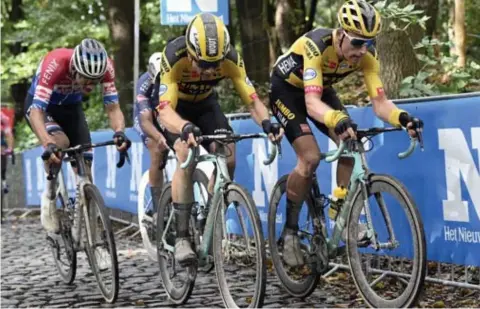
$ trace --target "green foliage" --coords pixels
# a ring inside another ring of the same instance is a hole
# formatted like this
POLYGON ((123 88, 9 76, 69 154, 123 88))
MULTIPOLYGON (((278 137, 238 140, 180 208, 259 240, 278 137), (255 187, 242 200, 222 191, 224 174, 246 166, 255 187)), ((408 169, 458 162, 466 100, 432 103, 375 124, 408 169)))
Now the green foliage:
POLYGON ((442 42, 436 39, 431 39, 425 38, 414 47, 417 49, 425 52, 416 55, 423 65, 422 69, 414 76, 406 77, 402 82, 400 93, 400 97, 415 97, 435 95, 446 94, 460 93, 480 90, 480 65, 472 59, 469 59, 465 68, 458 68, 456 65, 456 57, 450 55, 451 42, 442 42), (435 49, 437 50, 438 56, 435 55, 435 49))
POLYGON ((24 117, 22 120, 16 121, 15 130, 15 152, 19 152, 39 145, 39 142, 36 136, 28 125, 24 117))
POLYGON ((3 91, 11 85, 26 80, 30 81, 44 55, 52 49, 62 47, 73 47, 86 37, 98 39, 106 45, 107 51, 110 46, 109 34, 104 13, 105 9, 101 1, 79 0, 73 2, 64 0, 46 1, 23 0, 23 8, 26 18, 20 22, 14 23, 4 18, 2 25, 1 77, 2 87, 2 95, 9 95, 3 91), (7 46, 16 42, 21 42, 22 46, 28 47, 28 51, 13 56, 7 46))
POLYGON ((404 7, 401 7, 399 2, 395 1, 391 2, 387 5, 387 1, 380 1, 375 4, 375 6, 379 11, 383 19, 388 20, 388 28, 393 29, 391 30, 406 31, 411 25, 418 25, 424 29, 425 29, 426 21, 431 18, 429 16, 425 16, 423 10, 416 10, 414 4, 410 4, 404 7))

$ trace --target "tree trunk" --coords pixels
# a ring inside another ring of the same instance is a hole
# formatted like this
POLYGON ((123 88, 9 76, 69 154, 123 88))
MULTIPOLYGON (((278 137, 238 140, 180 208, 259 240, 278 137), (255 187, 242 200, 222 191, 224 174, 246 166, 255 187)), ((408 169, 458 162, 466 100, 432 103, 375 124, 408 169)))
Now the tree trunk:
MULTIPOLYGON (((19 83, 13 84, 10 86, 10 90, 11 96, 15 104, 15 119, 19 119, 23 118, 24 110, 24 103, 27 91, 28 91, 29 83, 25 80, 19 83)), ((25 18, 23 9, 22 8, 22 0, 12 0, 11 5, 11 11, 8 12, 8 17, 10 22, 17 23, 25 18)), ((8 46, 9 49, 13 56, 19 55, 21 53, 27 51, 27 48, 21 45, 21 40, 8 46)))
POLYGON ((398 97, 399 89, 402 80, 407 76, 414 75, 419 71, 420 67, 413 48, 410 43, 408 35, 399 31, 388 30, 381 33, 377 40, 377 49, 381 66, 380 76, 383 83, 385 92, 389 98, 394 98, 398 97))
POLYGON ((465 29, 465 4, 464 0, 455 0, 455 10, 454 31, 455 49, 458 57, 457 62, 457 67, 465 67, 466 62, 465 29))
POLYGON ((277 0, 275 15, 275 29, 278 35, 278 36, 283 53, 293 44, 296 39, 302 35, 306 27, 305 8, 304 0, 277 0))
POLYGON ((316 9, 318 1, 319 0, 311 0, 310 4, 310 8, 308 14, 308 19, 305 25, 304 33, 305 32, 307 32, 313 29, 313 24, 315 19, 316 9))
POLYGON ((263 27, 263 5, 262 1, 254 0, 241 0, 236 2, 238 13, 238 19, 240 27, 240 32, 242 44, 242 55, 244 59, 245 65, 249 78, 253 81, 259 83, 267 82, 269 78, 270 67, 268 31, 263 27))
MULTIPOLYGON (((420 64, 416 56, 413 46, 422 39, 425 33, 420 27, 416 26, 407 28, 407 33, 399 31, 394 31, 389 29, 382 31, 378 37, 376 45, 381 65, 381 69, 380 76, 385 88, 385 92, 389 98, 394 98, 398 97, 401 82, 405 77, 417 74, 420 69, 420 64)), ((413 2, 417 8, 427 11, 430 6, 437 0, 415 0, 413 2)), ((407 0, 403 0, 399 2, 401 6, 406 6, 412 2, 407 0)), ((385 19, 381 21, 384 25, 388 25, 390 21, 385 19)), ((394 21, 398 24, 400 22, 394 21)))
POLYGON ((108 0, 108 21, 110 32, 115 48, 113 55, 116 75, 116 84, 118 89, 121 108, 125 116, 126 125, 131 125, 132 106, 133 94, 133 57, 134 37, 133 33, 134 27, 134 1, 112 0, 108 0))

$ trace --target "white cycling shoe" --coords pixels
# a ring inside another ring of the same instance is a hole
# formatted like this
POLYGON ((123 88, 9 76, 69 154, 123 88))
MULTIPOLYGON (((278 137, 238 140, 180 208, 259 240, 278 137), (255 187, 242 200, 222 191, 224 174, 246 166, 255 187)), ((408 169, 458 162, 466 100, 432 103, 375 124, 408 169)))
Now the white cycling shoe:
POLYGON ((41 223, 44 228, 48 232, 55 233, 59 233, 60 227, 58 217, 56 211, 56 200, 51 200, 48 198, 48 194, 46 191, 42 194, 41 203, 41 223))

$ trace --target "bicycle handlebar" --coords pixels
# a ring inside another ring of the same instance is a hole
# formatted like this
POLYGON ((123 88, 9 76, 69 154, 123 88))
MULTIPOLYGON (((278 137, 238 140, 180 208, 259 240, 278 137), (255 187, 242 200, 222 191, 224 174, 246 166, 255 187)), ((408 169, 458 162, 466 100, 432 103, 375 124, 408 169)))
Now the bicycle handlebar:
MULTIPOLYGON (((222 134, 208 135, 204 135, 197 137, 197 142, 200 143, 204 141, 219 141, 229 143, 235 143, 241 140, 247 139, 260 138, 264 138, 269 137, 264 133, 254 133, 252 134, 222 134)), ((281 154, 281 148, 280 144, 274 143, 269 140, 269 141, 272 146, 272 150, 267 159, 262 162, 266 165, 268 165, 272 163, 278 154, 281 154)), ((194 158, 198 152, 198 147, 194 148, 190 148, 188 154, 187 159, 179 165, 183 169, 187 168, 192 162, 194 158)))
MULTIPOLYGON (((59 149, 59 152, 63 152, 68 154, 70 156, 76 153, 81 153, 92 148, 96 148, 101 147, 113 145, 119 146, 126 142, 127 144, 127 149, 120 153, 120 157, 117 163, 117 168, 123 167, 126 159, 130 165, 130 160, 129 156, 127 152, 131 145, 131 141, 127 139, 125 142, 123 139, 118 139, 116 143, 113 139, 108 141, 95 144, 93 143, 82 144, 74 146, 69 148, 63 149, 59 149)), ((48 175, 46 180, 52 180, 53 178, 54 170, 52 166, 50 166, 48 175)), ((45 158, 42 153, 42 158, 45 162, 49 158, 45 158)))
MULTIPOLYGON (((402 128, 371 128, 367 130, 358 130, 357 135, 358 141, 363 137, 369 136, 373 136, 382 133, 402 130, 402 128)), ((338 159, 345 150, 348 143, 343 141, 341 141, 337 151, 331 155, 325 156, 325 161, 330 163, 338 159)), ((412 154, 417 144, 418 138, 414 138, 410 137, 410 144, 406 151, 401 152, 397 155, 399 159, 404 159, 412 154)), ((417 132, 418 136, 421 137, 421 132, 417 132)), ((423 144, 421 144, 422 149, 423 151, 423 144)))

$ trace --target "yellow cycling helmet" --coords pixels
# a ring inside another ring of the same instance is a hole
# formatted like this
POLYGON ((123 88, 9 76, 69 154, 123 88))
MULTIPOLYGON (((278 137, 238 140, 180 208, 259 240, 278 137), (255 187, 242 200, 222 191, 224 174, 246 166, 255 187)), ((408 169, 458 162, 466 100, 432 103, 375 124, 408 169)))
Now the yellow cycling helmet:
POLYGON ((209 13, 200 13, 191 20, 186 31, 186 43, 188 52, 196 59, 204 63, 214 63, 224 59, 230 48, 230 37, 227 29, 221 19, 214 15, 209 13))
POLYGON ((373 38, 379 33, 381 24, 381 17, 378 11, 370 4, 363 0, 347 0, 341 7, 337 15, 337 17, 341 27, 345 30, 360 35, 364 37, 373 38))

